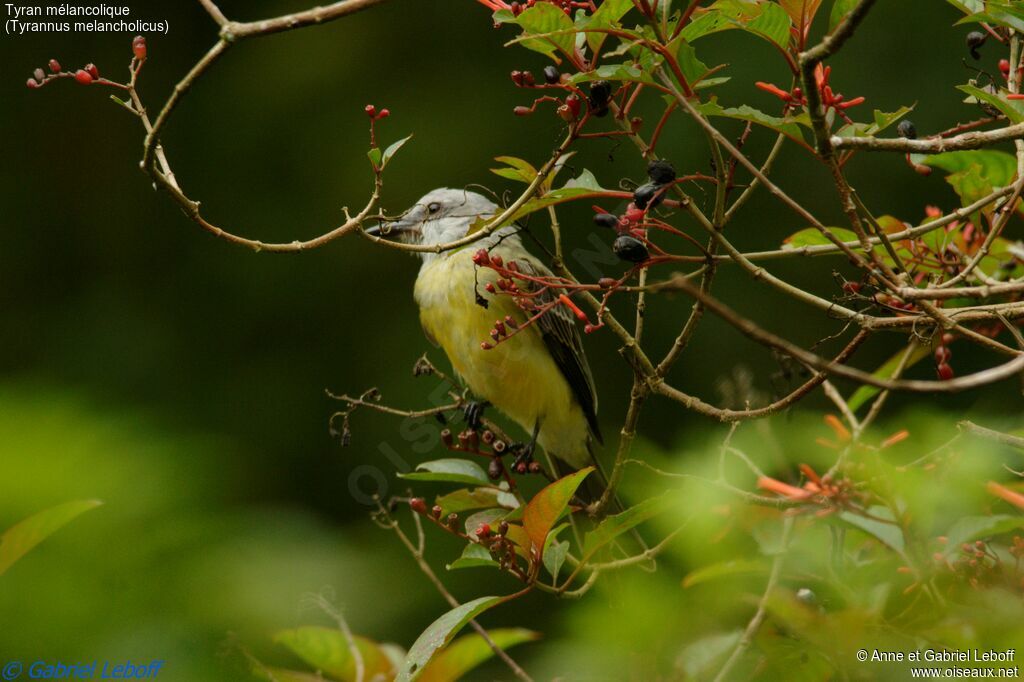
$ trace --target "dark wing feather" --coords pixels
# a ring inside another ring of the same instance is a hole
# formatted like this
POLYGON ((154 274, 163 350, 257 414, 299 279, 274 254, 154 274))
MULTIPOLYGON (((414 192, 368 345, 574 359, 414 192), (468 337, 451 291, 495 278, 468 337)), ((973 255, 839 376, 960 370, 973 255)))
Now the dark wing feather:
MULTIPOLYGON (((536 325, 553 359, 567 381, 586 418, 592 434, 599 443, 603 443, 597 420, 597 396, 592 374, 585 356, 575 315, 563 305, 556 305, 538 320, 536 325)), ((553 277, 552 273, 539 262, 517 257, 516 263, 524 274, 536 277, 553 277)), ((535 300, 540 305, 553 302, 564 290, 548 288, 542 291, 535 300)))

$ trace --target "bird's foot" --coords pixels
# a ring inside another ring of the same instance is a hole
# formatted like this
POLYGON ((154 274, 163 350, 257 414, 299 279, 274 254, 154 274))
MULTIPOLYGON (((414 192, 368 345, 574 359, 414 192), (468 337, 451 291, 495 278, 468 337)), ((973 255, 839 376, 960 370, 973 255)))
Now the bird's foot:
POLYGON ((511 467, 513 471, 522 474, 539 470, 539 464, 535 462, 534 457, 536 446, 536 442, 516 442, 509 445, 509 452, 513 455, 513 459, 511 467))
POLYGON ((486 401, 472 401, 466 403, 462 408, 465 422, 468 428, 475 431, 480 429, 485 408, 491 404, 486 401))

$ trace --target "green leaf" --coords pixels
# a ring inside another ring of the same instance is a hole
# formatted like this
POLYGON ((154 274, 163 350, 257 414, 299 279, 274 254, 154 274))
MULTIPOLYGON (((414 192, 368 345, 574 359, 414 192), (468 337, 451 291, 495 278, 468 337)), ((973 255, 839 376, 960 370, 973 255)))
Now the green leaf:
POLYGON ((1011 101, 1002 97, 997 93, 971 85, 962 85, 956 87, 970 96, 965 101, 969 103, 980 101, 988 104, 1000 111, 1013 123, 1019 123, 1024 122, 1024 104, 1020 101, 1011 101))
MULTIPOLYGON (((783 241, 783 248, 798 248, 806 246, 825 245, 833 243, 820 231, 816 228, 812 227, 798 231, 783 241)), ((830 226, 829 231, 842 242, 857 241, 856 234, 850 230, 830 226)))
POLYGON ((523 525, 531 543, 531 551, 538 559, 542 558, 545 542, 549 532, 566 509, 572 497, 586 476, 593 471, 595 467, 587 467, 550 484, 537 493, 525 507, 523 521, 523 525))
MULTIPOLYGON (((343 632, 338 629, 316 626, 305 626, 276 632, 273 637, 274 641, 286 647, 314 669, 322 671, 334 679, 344 682, 354 682, 356 678, 356 664, 348 641, 343 632)), ((371 679, 378 675, 388 677, 394 674, 394 668, 390 660, 374 641, 360 636, 354 636, 353 640, 362 658, 365 674, 363 679, 371 679)))
POLYGON ((943 153, 924 157, 921 163, 953 173, 964 171, 976 165, 980 168, 981 176, 985 178, 993 185, 999 187, 1008 186, 1012 181, 1016 173, 1016 161, 1014 156, 1005 152, 990 150, 969 150, 943 153))
POLYGON ((972 14, 981 12, 985 9, 984 0, 948 0, 949 3, 966 14, 972 14))
POLYGON ((720 665, 728 653, 735 649, 742 635, 742 631, 738 629, 727 633, 709 635, 692 642, 685 648, 679 658, 679 665, 685 673, 687 679, 703 679, 707 678, 707 673, 720 665))
POLYGON ((680 37, 687 42, 691 43, 699 38, 713 33, 736 28, 736 24, 727 16, 721 12, 712 10, 704 13, 691 20, 689 24, 679 33, 680 37))
POLYGON ((698 108, 703 115, 710 117, 717 116, 752 122, 783 134, 805 147, 808 147, 800 125, 793 119, 785 119, 772 116, 746 105, 733 108, 723 108, 713 97, 711 100, 698 106, 698 108))
POLYGON ((453 492, 436 498, 435 503, 442 508, 442 517, 446 517, 452 513, 459 513, 469 510, 502 507, 509 509, 515 509, 518 505, 518 501, 515 496, 508 492, 495 487, 480 487, 473 489, 460 489, 453 492))
POLYGON ((997 25, 1012 29, 1018 32, 1024 32, 1024 9, 1018 0, 986 0, 984 11, 976 11, 958 21, 957 24, 981 22, 997 25))
POLYGON ((494 567, 498 566, 498 562, 493 559, 490 553, 486 548, 479 544, 473 543, 469 543, 464 549, 462 555, 450 564, 445 565, 448 570, 454 570, 477 567, 494 567))
MULTIPOLYGON (((858 388, 847 402, 849 409, 854 412, 869 401, 882 390, 873 386, 864 385, 858 388)), ((878 379, 887 379, 892 377, 906 351, 902 349, 891 357, 878 369, 871 374, 878 379)), ((918 345, 911 353, 906 365, 907 369, 932 354, 930 348, 925 345, 918 345)))
MULTIPOLYGON (((474 633, 460 637, 449 645, 434 658, 423 670, 419 678, 419 682, 453 682, 495 655, 490 645, 478 634, 474 633)), ((505 650, 522 643, 540 639, 540 633, 521 628, 500 628, 487 631, 490 638, 499 648, 505 650)))
POLYGON ((575 47, 575 28, 573 22, 561 9, 550 3, 541 2, 525 10, 517 17, 508 11, 499 11, 494 16, 496 23, 513 23, 523 28, 526 39, 519 41, 528 49, 553 57, 560 51, 567 55, 573 55, 575 47))
POLYGON ((446 458, 418 464, 414 473, 398 474, 400 478, 417 481, 440 481, 461 483, 490 485, 491 482, 482 468, 474 462, 467 460, 451 458, 446 458))
POLYGON ((553 579, 557 581, 558 575, 568 553, 569 545, 569 541, 558 541, 557 536, 569 525, 563 523, 549 533, 543 555, 543 562, 545 567, 553 579))
POLYGON ((688 574, 682 584, 684 588, 689 588, 699 584, 720 578, 741 575, 747 575, 765 573, 768 569, 767 563, 763 560, 755 559, 736 559, 717 563, 702 567, 688 574))
POLYGON ((998 515, 990 516, 972 516, 960 518, 949 530, 946 534, 948 542, 944 553, 949 556, 959 552, 962 544, 1003 534, 1024 527, 1024 516, 998 515))
POLYGON ((410 135, 393 143, 384 150, 381 161, 382 165, 386 167, 392 157, 414 136, 410 135))
POLYGON ((858 4, 859 0, 835 0, 830 14, 828 32, 832 33, 838 26, 854 8, 858 4))
POLYGON ((532 182, 537 174, 537 169, 530 163, 520 158, 508 156, 500 156, 495 158, 496 161, 506 164, 507 167, 503 168, 491 169, 492 172, 504 178, 528 184, 532 182))
MULTIPOLYGON (((594 29, 609 29, 619 27, 622 18, 634 6, 632 0, 604 0, 593 14, 578 23, 579 28, 594 29)), ((598 53, 609 34, 590 31, 585 36, 592 53, 598 53)))
POLYGON ((866 533, 903 555, 905 548, 905 544, 902 530, 893 520, 892 512, 886 507, 876 505, 869 508, 868 513, 877 518, 870 518, 848 511, 841 512, 837 517, 842 521, 866 533))
POLYGON ((489 596, 476 599, 461 605, 447 612, 437 619, 419 636, 410 649, 403 665, 396 678, 396 682, 409 682, 417 677, 426 667, 440 649, 447 645, 458 632, 471 620, 486 610, 495 606, 503 601, 504 597, 489 596))
POLYGON ((381 167, 382 152, 378 147, 374 147, 367 151, 368 158, 371 162, 372 166, 376 169, 381 167))
POLYGON ((791 20, 789 14, 778 4, 768 2, 763 4, 764 8, 758 17, 741 26, 743 29, 772 43, 785 53, 790 40, 790 34, 791 20))
MULTIPOLYGON (((678 38, 678 44, 675 48, 677 61, 688 83, 694 83, 708 72, 708 67, 697 58, 694 48, 684 40, 678 38)), ((669 45, 670 49, 674 46, 669 45)))
POLYGON ((21 521, 4 532, 0 539, 0 575, 4 574, 12 565, 52 534, 84 512, 99 506, 103 503, 97 500, 80 500, 69 502, 47 509, 21 521))
POLYGON ((889 127, 901 119, 908 113, 913 110, 913 107, 902 107, 894 112, 883 112, 876 109, 873 113, 873 121, 870 123, 859 123, 847 124, 838 129, 835 134, 842 137, 863 136, 873 136, 889 127))
POLYGON ((593 174, 588 170, 584 169, 578 177, 570 180, 562 188, 549 191, 545 194, 529 201, 521 207, 512 217, 509 222, 513 222, 532 213, 578 197, 608 191, 601 187, 593 174))
POLYGON ((595 529, 586 535, 583 545, 581 561, 585 561, 591 557, 601 548, 605 546, 624 533, 650 519, 667 511, 680 502, 679 498, 676 493, 669 492, 641 502, 618 514, 606 517, 595 529))
POLYGON ((631 63, 605 64, 595 70, 574 74, 569 81, 575 84, 597 80, 654 83, 653 78, 648 71, 639 68, 631 63))

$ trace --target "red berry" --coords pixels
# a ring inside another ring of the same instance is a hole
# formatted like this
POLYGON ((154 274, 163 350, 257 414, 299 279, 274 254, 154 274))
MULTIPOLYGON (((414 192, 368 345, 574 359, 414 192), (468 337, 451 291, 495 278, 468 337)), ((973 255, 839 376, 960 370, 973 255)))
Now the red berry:
POLYGON ((100 75, 98 68, 94 64, 90 63, 85 66, 84 69, 94 79, 99 79, 100 75))
POLYGON ((93 76, 85 70, 80 69, 76 72, 74 77, 77 82, 83 85, 87 85, 91 84, 94 80, 93 76))
POLYGON ((949 364, 945 363, 941 363, 936 367, 938 376, 941 380, 946 381, 953 379, 955 375, 954 371, 949 364))
POLYGON ((425 499, 417 497, 415 498, 411 498, 409 501, 410 508, 417 513, 422 514, 426 512, 426 508, 425 499))
POLYGON ((61 71, 61 66, 59 62, 54 59, 50 59, 48 63, 49 68, 53 73, 57 73, 61 71))
POLYGON ((364 110, 367 115, 373 119, 376 115, 376 109, 374 105, 368 103, 364 110))
POLYGON ((147 48, 146 39, 142 36, 138 36, 134 38, 132 45, 133 53, 138 60, 145 60, 147 56, 147 48))
POLYGON ((955 339, 954 335, 948 332, 947 332, 942 335, 942 344, 947 345, 951 344, 955 339))
POLYGON ((382 119, 386 118, 390 116, 390 111, 386 108, 381 110, 377 116, 378 119, 382 119))
POLYGON ((941 364, 946 364, 952 358, 952 351, 946 346, 938 346, 935 350, 934 355, 936 363, 941 364))
POLYGON ((524 106, 516 106, 513 110, 514 115, 519 116, 527 116, 532 114, 532 110, 528 107, 524 106))
POLYGON ((35 79, 31 78, 29 78, 26 83, 27 87, 31 89, 38 88, 39 84, 35 79))
POLYGON ((572 118, 578 117, 581 107, 581 99, 575 95, 570 95, 566 97, 565 104, 568 107, 572 114, 572 118))
POLYGON ((1003 77, 1008 77, 1010 70, 1010 62, 1006 59, 1001 59, 998 64, 1000 72, 1005 76, 1003 77))
POLYGON ((477 529, 476 533, 478 537, 488 537, 491 533, 491 529, 488 523, 482 523, 477 529))

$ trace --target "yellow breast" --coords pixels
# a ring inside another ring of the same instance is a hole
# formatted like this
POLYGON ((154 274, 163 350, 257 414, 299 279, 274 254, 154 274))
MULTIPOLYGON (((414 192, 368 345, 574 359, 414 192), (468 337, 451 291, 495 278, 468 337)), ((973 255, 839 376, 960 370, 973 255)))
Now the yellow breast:
MULTIPOLYGON (((491 343, 490 332, 496 322, 510 315, 520 324, 527 318, 509 296, 487 294, 485 284, 497 281, 497 275, 489 269, 476 268, 472 261, 473 249, 465 249, 424 263, 415 286, 415 298, 420 307, 421 322, 427 334, 442 347, 457 372, 476 396, 491 403, 518 423, 529 433, 540 420, 541 426, 539 442, 550 452, 576 466, 582 466, 589 457, 587 449, 588 430, 585 418, 566 380, 550 355, 540 333, 532 325, 486 351, 481 343, 491 343), (477 294, 488 303, 486 308, 477 303, 477 294)), ((513 259, 523 254, 511 254, 513 259)))

